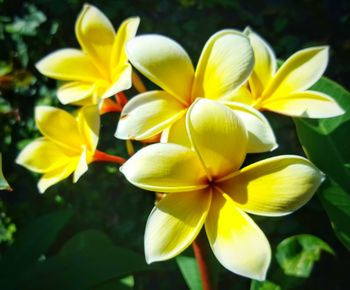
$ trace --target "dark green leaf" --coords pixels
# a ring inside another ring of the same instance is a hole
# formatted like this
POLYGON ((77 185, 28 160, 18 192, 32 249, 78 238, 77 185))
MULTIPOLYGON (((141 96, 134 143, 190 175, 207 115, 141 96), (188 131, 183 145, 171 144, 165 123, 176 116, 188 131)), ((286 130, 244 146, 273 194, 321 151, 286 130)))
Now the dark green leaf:
POLYGON ((203 290, 200 274, 196 260, 194 257, 184 256, 178 256, 177 258, 176 256, 176 261, 185 280, 190 290, 203 290))
POLYGON ((266 280, 267 281, 262 281, 252 280, 250 288, 250 290, 281 290, 281 287, 270 281, 266 280))

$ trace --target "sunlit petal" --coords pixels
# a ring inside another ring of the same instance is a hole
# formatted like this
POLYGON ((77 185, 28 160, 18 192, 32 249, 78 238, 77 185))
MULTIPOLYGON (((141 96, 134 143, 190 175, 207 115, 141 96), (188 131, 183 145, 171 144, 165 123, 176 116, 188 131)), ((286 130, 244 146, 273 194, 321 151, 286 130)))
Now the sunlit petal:
POLYGON ((140 140, 149 138, 159 133, 182 116, 185 113, 183 105, 170 95, 163 91, 151 91, 137 95, 129 101, 124 108, 121 114, 116 133, 116 137, 122 139, 133 139, 140 140))
POLYGON ((94 83, 74 82, 69 82, 59 87, 57 91, 57 96, 59 100, 62 104, 69 104, 79 102, 90 97, 92 94, 95 87, 94 83))
POLYGON ((160 87, 177 98, 181 102, 185 104, 189 103, 191 95, 191 89, 194 72, 194 68, 188 55, 184 49, 176 42, 171 39, 161 35, 151 34, 136 37, 127 43, 127 54, 131 63, 144 75, 160 87))
POLYGON ((231 109, 218 102, 206 99, 197 99, 188 110, 186 124, 188 133, 190 137, 191 143, 207 170, 210 177, 221 177, 239 168, 244 160, 246 154, 247 138, 247 132, 240 118, 235 115, 231 109))
POLYGON ((100 126, 100 119, 99 110, 97 105, 93 105, 89 106, 85 106, 80 109, 76 117, 81 134, 84 139, 83 143, 90 152, 94 152, 98 143, 100 126))
POLYGON ((132 80, 131 78, 132 74, 132 70, 131 65, 127 64, 123 66, 118 68, 118 69, 114 74, 112 85, 110 85, 107 89, 102 95, 103 96, 97 96, 99 100, 101 97, 102 99, 110 97, 120 92, 128 89, 131 88, 132 84, 132 80))
POLYGON ((204 97, 214 99, 224 98, 229 95, 242 84, 246 81, 253 68, 254 62, 253 51, 247 37, 239 32, 234 30, 222 30, 211 37, 205 45, 196 70, 195 81, 192 96, 194 100, 197 97, 204 97))
POLYGON ((210 210, 205 223, 206 232, 212 249, 216 257, 225 268, 237 274, 253 279, 264 280, 271 258, 271 250, 268 241, 263 233, 250 217, 236 206, 227 195, 222 195, 218 192, 214 192, 210 210))
POLYGON ((248 85, 242 85, 240 88, 232 92, 232 94, 228 95, 224 98, 221 98, 220 101, 230 101, 242 103, 252 106, 256 100, 252 95, 250 91, 247 86, 248 85))
POLYGON ((186 128, 186 115, 185 113, 182 117, 172 124, 168 128, 163 131, 161 138, 161 142, 164 143, 173 143, 185 146, 191 148, 191 144, 186 128))
POLYGON ((204 190, 185 192, 168 193, 154 208, 147 221, 145 235, 145 254, 147 263, 169 259, 179 254, 191 244, 198 234, 202 227, 210 206, 211 194, 209 188, 204 190))
POLYGON ((87 157, 86 147, 84 146, 82 146, 82 152, 76 166, 73 177, 73 183, 76 183, 81 176, 88 170, 87 157))
POLYGON ((189 191, 201 189, 207 187, 207 176, 195 152, 186 147, 175 144, 159 144, 161 143, 148 146, 140 150, 127 161, 119 170, 126 176, 128 181, 138 187, 148 190, 162 192, 174 192, 189 191))
POLYGON ((282 98, 277 98, 267 99, 266 102, 263 102, 261 107, 264 109, 276 112, 281 114, 298 117, 319 118, 325 118, 332 117, 344 114, 344 110, 338 105, 336 101, 326 94, 314 91, 306 91, 302 92, 297 92, 287 95, 282 98))
POLYGON ((312 164, 307 159, 297 156, 287 155, 266 159, 250 165, 244 168, 225 181, 218 184, 222 191, 230 195, 235 204, 245 211, 256 214, 270 216, 275 216, 284 215, 296 210, 306 203, 312 197, 324 178, 322 173, 312 164))

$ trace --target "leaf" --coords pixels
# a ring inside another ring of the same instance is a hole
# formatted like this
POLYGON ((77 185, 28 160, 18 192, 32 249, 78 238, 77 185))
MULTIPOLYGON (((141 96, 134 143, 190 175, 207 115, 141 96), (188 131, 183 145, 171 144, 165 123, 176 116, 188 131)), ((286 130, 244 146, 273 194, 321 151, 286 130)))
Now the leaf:
POLYGON ((250 290, 282 290, 280 286, 272 282, 267 280, 263 281, 252 280, 250 287, 250 290))
POLYGON ((29 271, 26 274, 19 288, 42 290, 47 289, 50 284, 50 290, 66 290, 89 289, 100 285, 110 280, 126 276, 136 272, 140 272, 154 269, 147 265, 143 256, 127 249, 114 246, 111 240, 102 232, 95 230, 88 230, 76 235, 68 241, 57 255, 49 258, 39 263, 29 271))
POLYGON ((10 186, 7 181, 3 175, 2 166, 2 155, 0 151, 0 190, 7 190, 12 191, 11 187, 10 186))
POLYGON ((185 280, 190 290, 203 290, 200 274, 196 260, 194 257, 184 256, 176 256, 176 261, 185 280))
POLYGON ((283 270, 286 275, 305 278, 309 277, 313 268, 315 262, 319 260, 322 250, 334 255, 334 253, 330 246, 326 243, 317 237, 312 235, 303 234, 290 237, 282 241, 277 247, 276 253, 276 257, 277 261, 283 270))

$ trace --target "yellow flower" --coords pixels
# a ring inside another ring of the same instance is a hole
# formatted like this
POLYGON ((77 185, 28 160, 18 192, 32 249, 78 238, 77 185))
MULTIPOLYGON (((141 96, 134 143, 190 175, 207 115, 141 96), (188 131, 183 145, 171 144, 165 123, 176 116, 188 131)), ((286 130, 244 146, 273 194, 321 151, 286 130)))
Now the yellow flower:
POLYGON ((74 171, 73 183, 77 182, 81 175, 87 171, 88 165, 93 160, 99 136, 100 121, 97 105, 91 106, 86 106, 79 110, 75 118, 64 110, 48 106, 38 106, 35 110, 35 119, 37 127, 44 136, 35 140, 26 146, 21 152, 17 158, 16 162, 21 165, 32 171, 43 174, 38 184, 39 191, 42 193, 49 187, 68 177, 74 171))
POLYGON ((148 190, 168 193, 154 208, 148 218, 145 234, 145 255, 148 263, 169 259, 179 254, 192 243, 204 225, 207 236, 212 249, 219 262, 230 271, 250 278, 264 280, 271 257, 270 246, 264 234, 246 213, 267 216, 281 216, 296 210, 310 199, 322 181, 323 174, 307 160, 301 157, 289 155, 270 158, 239 169, 245 159, 247 142, 247 132, 241 121, 232 110, 215 101, 203 99, 199 99, 190 107, 186 120, 186 126, 191 144, 191 148, 176 144, 154 144, 141 149, 120 168, 128 181, 138 187, 148 190))
POLYGON ((7 190, 12 191, 11 187, 10 186, 5 178, 3 174, 2 167, 2 154, 0 151, 0 190, 7 190))
POLYGON ((261 113, 247 105, 230 101, 233 94, 248 78, 252 70, 254 63, 253 51, 247 37, 239 32, 232 30, 222 30, 212 36, 205 45, 195 71, 187 52, 178 43, 166 37, 154 34, 137 37, 128 42, 126 50, 130 61, 139 71, 163 89, 141 93, 130 100, 123 109, 116 133, 116 138, 125 139, 145 140, 162 132, 161 142, 173 142, 181 144, 188 144, 188 140, 185 127, 186 112, 195 99, 199 97, 215 100, 228 106, 244 121, 249 133, 248 152, 262 152, 271 150, 276 147, 275 137, 268 122, 261 113))
POLYGON ((76 22, 75 33, 82 50, 71 48, 61 49, 48 55, 36 64, 37 69, 44 75, 59 80, 68 81, 60 87, 57 92, 59 100, 64 104, 72 103, 81 105, 84 104, 97 104, 101 98, 104 99, 131 87, 131 76, 132 70, 127 58, 125 51, 125 45, 128 40, 134 37, 139 23, 139 18, 137 17, 127 19, 121 25, 117 33, 108 19, 102 12, 92 5, 85 5, 76 22))
POLYGON ((253 47, 255 56, 255 64, 254 69, 248 81, 248 86, 242 88, 237 95, 236 101, 240 101, 261 110, 268 110, 285 115, 298 117, 321 118, 325 118, 337 116, 343 114, 344 110, 338 105, 334 99, 323 93, 311 90, 307 90, 320 79, 326 68, 328 61, 328 52, 329 48, 326 46, 312 47, 298 51, 285 61, 281 67, 277 70, 277 62, 273 51, 267 43, 259 36, 248 28, 245 31, 249 38, 253 47))

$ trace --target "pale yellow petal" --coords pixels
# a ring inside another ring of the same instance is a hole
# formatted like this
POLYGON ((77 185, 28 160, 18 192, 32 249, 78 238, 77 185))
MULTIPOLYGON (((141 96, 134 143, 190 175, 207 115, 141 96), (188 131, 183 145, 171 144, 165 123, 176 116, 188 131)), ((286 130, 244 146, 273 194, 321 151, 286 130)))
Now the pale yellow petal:
POLYGON ((234 114, 232 110, 218 102, 206 99, 197 99, 188 111, 186 123, 188 133, 190 137, 191 143, 207 170, 209 176, 213 178, 219 178, 239 168, 243 162, 246 154, 247 138, 247 132, 240 118, 234 114))
POLYGON ((271 260, 271 250, 268 241, 263 233, 250 217, 236 206, 227 195, 223 195, 218 192, 214 192, 212 199, 211 207, 205 223, 205 227, 209 242, 214 253, 219 262, 227 269, 239 275, 247 277, 251 279, 264 280, 271 260))
POLYGON ((160 142, 164 143, 173 143, 185 146, 189 148, 192 148, 191 144, 186 128, 186 115, 185 113, 182 117, 175 122, 171 124, 168 128, 163 131, 160 142))
POLYGON ((211 198, 211 192, 209 188, 203 190, 186 192, 172 193, 167 194, 153 209, 147 221, 145 235, 145 254, 147 263, 166 260, 174 257, 179 254, 189 246, 197 236, 203 225, 209 209, 211 198))
POLYGON ((78 125, 74 117, 67 112, 63 110, 56 108, 48 106, 39 106, 35 108, 35 118, 36 124, 41 133, 55 143, 62 147, 67 148, 76 152, 80 152, 81 148, 82 140, 79 129, 78 130, 78 125))
POLYGON ((57 96, 59 100, 62 104, 76 104, 76 103, 88 98, 92 95, 95 88, 95 87, 94 83, 74 82, 69 82, 59 87, 57 91, 57 96))
POLYGON ((8 182, 4 176, 2 166, 2 154, 0 151, 0 190, 3 190, 12 191, 12 189, 8 182))
POLYGON ((144 75, 160 87, 167 92, 173 95, 181 102, 185 104, 189 104, 191 96, 191 89, 194 72, 194 68, 188 55, 184 49, 175 41, 167 37, 154 34, 139 36, 129 41, 127 45, 127 54, 131 63, 144 75))
POLYGON ((150 91, 138 95, 131 99, 126 105, 122 111, 115 136, 121 139, 133 139, 140 140, 149 138, 159 133, 182 116, 185 112, 185 107, 169 94, 163 91, 150 91))
POLYGON ((264 109, 276 112, 282 114, 290 116, 298 117, 319 118, 326 118, 338 116, 344 114, 344 110, 339 106, 335 100, 326 94, 314 91, 306 91, 302 92, 297 92, 287 95, 282 98, 276 98, 268 99, 260 105, 264 109))
POLYGON ((322 46, 318 47, 314 47, 301 50, 292 55, 280 68, 275 75, 273 79, 266 88, 262 96, 264 99, 269 98, 279 98, 284 97, 291 93, 304 91, 317 82, 324 72, 328 63, 329 48, 326 46, 322 46))
POLYGON ((274 150, 278 146, 272 129, 267 119, 260 112, 253 108, 247 105, 242 104, 235 102, 229 102, 227 101, 222 103, 229 107, 241 120, 246 128, 248 132, 248 136, 247 153, 257 153, 270 151, 274 150))
POLYGON ((249 38, 251 44, 253 48, 255 61, 254 68, 252 73, 249 79, 249 83, 250 89, 252 93, 255 98, 261 97, 262 93, 264 89, 272 78, 276 71, 277 66, 276 62, 276 58, 274 53, 272 49, 269 45, 264 39, 250 29, 250 28, 246 28, 244 32, 249 38))
POLYGON ((313 164, 306 159, 298 156, 286 155, 263 160, 245 167, 237 173, 218 184, 222 191, 230 195, 235 204, 245 211, 255 214, 270 216, 277 216, 284 215, 296 210, 306 203, 313 195, 325 177, 313 164))
POLYGON ((115 37, 115 32, 111 23, 105 15, 98 9, 94 6, 86 4, 79 15, 75 27, 75 32, 78 40, 83 50, 91 59, 105 79, 109 77, 111 57, 113 45, 115 37))
POLYGON ((78 112, 76 119, 82 136, 84 140, 83 144, 87 149, 92 155, 95 150, 99 139, 100 123, 100 119, 99 110, 97 105, 92 105, 88 106, 83 106, 78 112))
POLYGON ((114 73, 113 80, 111 84, 105 91, 102 95, 103 96, 97 96, 102 99, 110 97, 120 92, 128 89, 131 88, 132 84, 132 69, 130 65, 131 64, 125 64, 124 66, 120 67, 117 68, 120 70, 118 70, 114 73))
POLYGON ((48 55, 35 64, 40 73, 48 77, 60 80, 75 81, 89 82, 93 82, 97 79, 101 77, 98 71, 90 60, 82 51, 77 49, 68 48, 58 50, 48 55))
POLYGON ((130 183, 138 187, 148 190, 162 192, 176 192, 197 190, 207 187, 207 176, 195 152, 186 147, 175 144, 162 144, 158 143, 146 147, 140 150, 127 161, 120 169, 130 183))
POLYGON ((252 106, 256 101, 255 97, 254 99, 250 91, 247 86, 248 85, 243 85, 238 89, 236 90, 231 94, 224 98, 221 98, 220 101, 230 101, 242 103, 252 106))
POLYGON ((83 174, 88 170, 87 155, 86 147, 84 145, 83 147, 82 154, 81 154, 78 162, 77 162, 75 170, 73 176, 73 183, 76 183, 83 174))
POLYGON ((253 51, 247 37, 235 30, 222 30, 211 37, 205 45, 196 70, 195 79, 192 95, 192 99, 199 97, 203 97, 213 99, 225 98, 246 81, 253 68, 254 62, 253 51))

